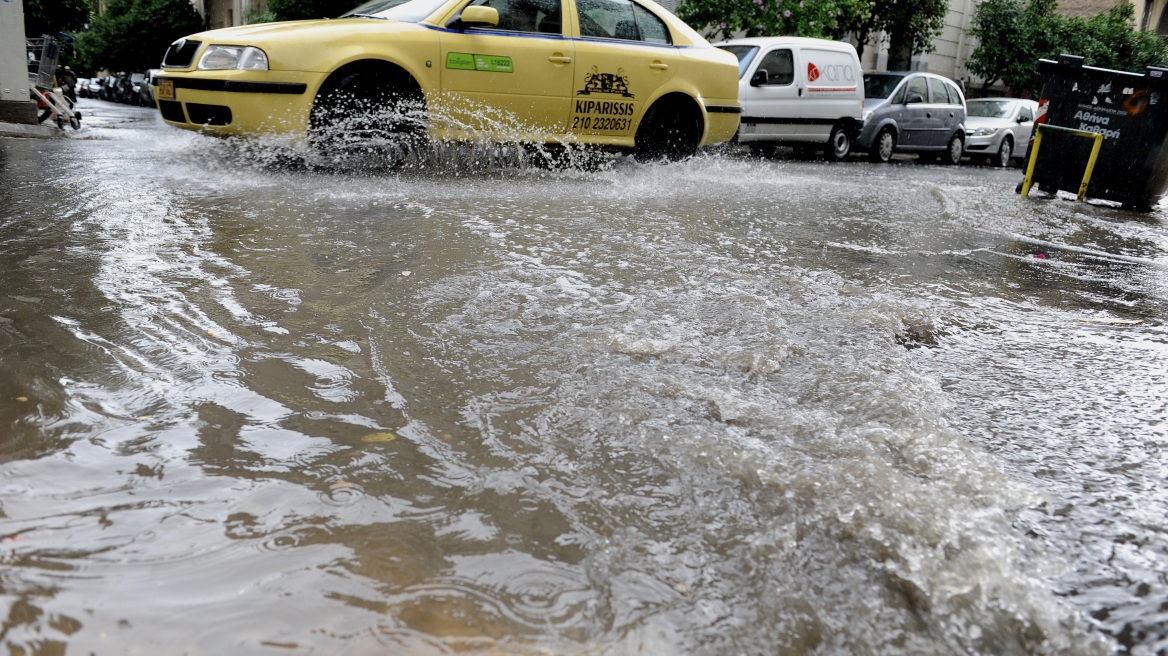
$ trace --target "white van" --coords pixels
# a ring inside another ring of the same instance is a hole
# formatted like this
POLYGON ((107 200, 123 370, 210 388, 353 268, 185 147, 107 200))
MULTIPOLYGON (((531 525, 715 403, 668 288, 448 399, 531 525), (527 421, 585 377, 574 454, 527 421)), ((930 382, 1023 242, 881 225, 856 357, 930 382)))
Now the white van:
POLYGON ((794 37, 761 37, 730 40, 715 45, 736 55, 739 61, 739 98, 743 106, 738 141, 767 151, 777 144, 792 145, 799 151, 823 148, 830 159, 839 160, 846 158, 861 128, 864 97, 863 75, 856 49, 850 43, 821 39, 794 37))

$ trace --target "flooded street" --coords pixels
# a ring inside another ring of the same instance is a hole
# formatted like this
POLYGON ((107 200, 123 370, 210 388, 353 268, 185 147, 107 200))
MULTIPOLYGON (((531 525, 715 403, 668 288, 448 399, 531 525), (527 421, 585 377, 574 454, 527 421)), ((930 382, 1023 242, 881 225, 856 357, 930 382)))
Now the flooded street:
POLYGON ((952 654, 1159 654, 1168 646, 1168 208, 1148 214, 1013 192, 1023 173, 982 167, 754 159, 716 152, 674 165, 643 165, 621 158, 593 171, 459 163, 371 175, 279 169, 241 146, 166 127, 153 111, 87 100, 83 130, 68 140, 0 139, 0 582, 3 643, 12 654, 952 654))

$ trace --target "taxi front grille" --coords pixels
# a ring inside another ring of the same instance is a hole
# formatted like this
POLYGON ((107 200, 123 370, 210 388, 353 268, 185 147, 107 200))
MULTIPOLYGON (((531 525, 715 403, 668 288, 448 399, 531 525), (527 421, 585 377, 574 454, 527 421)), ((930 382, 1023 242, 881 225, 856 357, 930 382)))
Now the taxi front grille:
POLYGON ((163 118, 168 121, 185 123, 186 119, 180 102, 160 99, 158 101, 160 111, 163 118))
POLYGON ((163 58, 162 65, 165 68, 190 68, 195 55, 201 46, 201 41, 191 41, 184 39, 180 39, 169 46, 163 58))
POLYGON ((232 116, 231 109, 226 106, 195 103, 186 103, 186 111, 190 118, 190 122, 194 124, 209 125, 213 125, 217 126, 230 124, 232 120, 232 116))

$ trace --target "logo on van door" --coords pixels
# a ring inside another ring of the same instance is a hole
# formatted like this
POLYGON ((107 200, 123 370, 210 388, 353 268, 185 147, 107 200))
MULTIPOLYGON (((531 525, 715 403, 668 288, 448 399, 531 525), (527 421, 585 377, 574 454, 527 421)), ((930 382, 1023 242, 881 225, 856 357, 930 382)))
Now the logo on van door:
POLYGON ((822 70, 813 63, 808 62, 807 71, 808 82, 816 82, 822 75, 827 81, 836 83, 843 82, 849 82, 854 83, 856 80, 856 75, 852 66, 837 64, 824 66, 822 70))

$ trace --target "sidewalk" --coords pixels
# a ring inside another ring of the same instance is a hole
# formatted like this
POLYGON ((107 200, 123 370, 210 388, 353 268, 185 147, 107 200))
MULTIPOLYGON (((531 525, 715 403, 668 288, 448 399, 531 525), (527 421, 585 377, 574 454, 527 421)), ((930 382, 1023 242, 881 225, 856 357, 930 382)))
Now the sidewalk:
POLYGON ((59 128, 54 124, 50 123, 35 125, 5 122, 0 122, 0 137, 37 138, 68 138, 67 131, 59 128))

